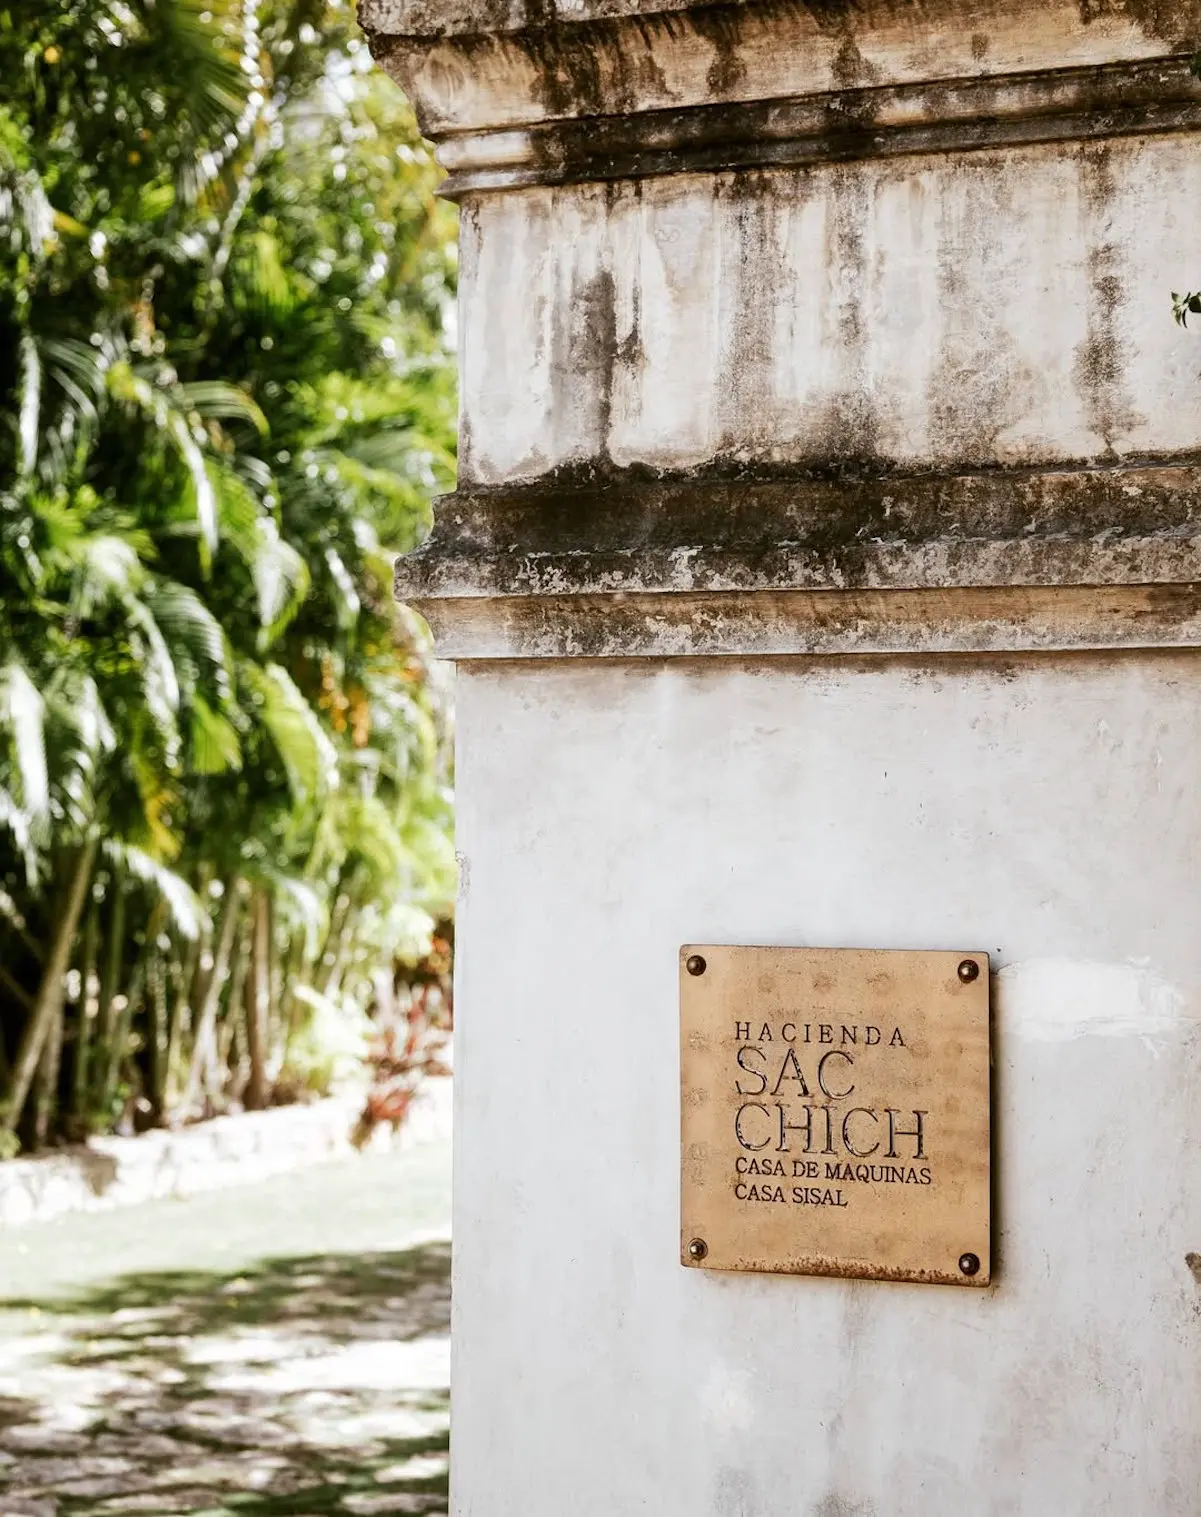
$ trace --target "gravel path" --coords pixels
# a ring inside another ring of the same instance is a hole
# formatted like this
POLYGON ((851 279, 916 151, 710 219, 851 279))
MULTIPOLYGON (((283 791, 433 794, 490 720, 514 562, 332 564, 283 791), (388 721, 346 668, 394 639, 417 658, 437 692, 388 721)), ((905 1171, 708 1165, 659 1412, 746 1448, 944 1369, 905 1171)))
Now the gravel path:
POLYGON ((432 1143, 405 1153, 341 1162, 215 1195, 82 1216, 11 1230, 0 1241, 0 1517, 79 1517, 186 1513, 217 1517, 311 1517, 323 1514, 447 1513, 449 1340, 449 1149, 432 1143))

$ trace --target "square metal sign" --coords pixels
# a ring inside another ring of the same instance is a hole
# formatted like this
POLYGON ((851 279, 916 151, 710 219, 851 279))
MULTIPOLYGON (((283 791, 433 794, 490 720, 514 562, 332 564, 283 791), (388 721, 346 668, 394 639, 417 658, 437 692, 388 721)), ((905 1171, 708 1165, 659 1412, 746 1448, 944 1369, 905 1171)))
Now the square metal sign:
POLYGON ((794 949, 697 944, 681 948, 681 1261, 691 1267, 986 1286, 990 1279, 991 1172, 989 962, 984 952, 794 949))

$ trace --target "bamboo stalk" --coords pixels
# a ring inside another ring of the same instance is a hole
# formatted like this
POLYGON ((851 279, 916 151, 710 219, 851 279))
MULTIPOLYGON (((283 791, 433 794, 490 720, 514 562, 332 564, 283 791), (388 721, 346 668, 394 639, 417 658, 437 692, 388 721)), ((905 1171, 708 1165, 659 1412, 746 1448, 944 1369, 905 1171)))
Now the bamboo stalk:
POLYGON ((108 1052, 106 1074, 102 1097, 102 1111, 111 1112, 120 1084, 122 1064, 129 1051, 133 1015, 145 981, 146 962, 144 956, 140 956, 131 973, 126 994, 115 997, 118 1004, 116 1012, 113 1040, 108 1052))
POLYGON ((211 1086, 210 1068, 215 1060, 217 1045, 215 1032, 222 991, 228 977, 230 961, 241 909, 242 881, 236 875, 226 882, 212 969, 207 979, 203 1000, 197 1012, 195 1025, 196 1029, 187 1083, 182 1105, 186 1113, 196 1106, 202 1092, 211 1086))
POLYGON ((172 1107, 181 1101, 188 1073, 184 1067, 186 1041, 191 1029, 191 1010, 187 994, 188 979, 185 972, 185 965, 177 953, 172 956, 170 964, 170 979, 174 997, 170 1008, 167 1053, 167 1077, 169 1096, 172 1107))
POLYGON ((324 972, 319 989, 321 995, 332 999, 337 992, 345 966, 347 952, 353 937, 353 913, 350 903, 340 915, 337 924, 336 935, 332 930, 323 955, 324 972))
MULTIPOLYGON (((246 1028, 246 1019, 243 1013, 245 1004, 244 1000, 235 1008, 231 1006, 231 1017, 233 1024, 233 1045, 231 1059, 230 1082, 230 1092, 231 1100, 242 1101, 249 1078, 249 1061, 246 1028)), ((243 977, 243 991, 246 987, 250 956, 248 952, 247 957, 247 973, 243 977)))
POLYGON ((268 1053, 267 1063, 269 1084, 272 1088, 278 1083, 283 1065, 283 1051, 286 1038, 283 989, 284 965, 277 938, 279 922, 273 899, 267 896, 268 926, 266 939, 268 1002, 267 1025, 268 1053))
MULTIPOLYGON (((192 1029, 194 1057, 195 1038, 200 1025, 202 1009, 212 984, 215 957, 212 925, 206 923, 189 956, 189 963, 185 978, 189 1025, 192 1029)), ((222 897, 222 912, 228 903, 227 897, 222 897)))
POLYGON ((108 1046, 99 1106, 102 1113, 110 1111, 119 1083, 122 1063, 128 1052, 133 1017, 145 985, 148 957, 153 950, 153 943, 161 928, 166 909, 165 903, 160 900, 155 903, 150 914, 142 944, 131 970, 125 995, 114 996, 115 1015, 112 1040, 108 1046))
POLYGON ((58 1114, 58 1089, 62 1051, 64 1014, 63 997, 60 996, 51 1016, 50 1025, 44 1042, 36 1078, 33 1132, 34 1146, 38 1149, 45 1148, 58 1114))
POLYGON ((91 837, 76 853, 66 894, 56 920, 34 1006, 28 1017, 14 1061, 4 1100, 0 1108, 0 1132, 13 1132, 21 1115, 56 1011, 61 1009, 64 978, 97 852, 98 840, 91 837))
POLYGON ((297 934, 286 957, 281 996, 281 1017, 284 1033, 281 1061, 281 1069, 287 1069, 293 1044, 300 1027, 304 1006, 294 989, 304 975, 308 964, 303 930, 297 934))
POLYGON ((99 905, 94 899, 89 908, 84 930, 81 957, 81 987, 73 1068, 71 1109, 73 1117, 83 1123, 89 1115, 89 1070, 92 1024, 95 1015, 91 995, 91 984, 94 977, 99 943, 99 905))
POLYGON ((229 977, 228 992, 225 998, 225 1016, 219 1025, 217 1058, 211 1072, 212 1082, 206 1094, 209 1102, 214 1104, 231 1083, 231 1063, 236 1033, 241 1024, 240 1009, 244 1004, 245 986, 249 967, 251 926, 245 923, 236 936, 229 977))
POLYGON ((108 915, 106 949, 101 975, 97 1010, 99 1055, 94 1094, 96 1108, 102 1110, 106 1107, 107 1067, 116 1031, 117 1011, 114 1004, 118 989, 125 950, 126 895, 122 868, 115 864, 108 880, 112 898, 108 915))
POLYGON ((148 961, 147 972, 148 1006, 147 1071, 147 1096, 155 1125, 161 1125, 167 1105, 167 1046, 166 968, 163 954, 156 945, 148 961))
POLYGON ((269 1097, 268 1061, 270 984, 269 979, 269 935, 270 927, 269 902, 266 892, 260 889, 255 892, 252 905, 253 936, 251 946, 251 961, 245 1000, 247 1043, 250 1070, 245 1095, 245 1104, 248 1110, 262 1110, 267 1106, 269 1097))
POLYGON ((327 931, 316 963, 322 972, 320 981, 316 987, 320 994, 328 995, 339 975, 342 938, 345 924, 351 910, 351 897, 346 885, 347 872, 344 868, 339 874, 337 885, 333 893, 327 931))

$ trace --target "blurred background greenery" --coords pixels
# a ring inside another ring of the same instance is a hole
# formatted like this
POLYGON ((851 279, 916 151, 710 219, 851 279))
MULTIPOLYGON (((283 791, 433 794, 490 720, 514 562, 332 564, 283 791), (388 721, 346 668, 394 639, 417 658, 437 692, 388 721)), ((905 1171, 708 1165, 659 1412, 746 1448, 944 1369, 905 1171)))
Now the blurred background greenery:
POLYGON ((391 602, 391 558, 417 541, 454 470, 454 214, 434 197, 439 174, 398 90, 372 69, 349 5, 335 0, 67 0, 7 7, 0 1, 0 776, 0 1151, 12 1153, 102 1130, 180 1121, 322 1091, 388 1026, 390 1068, 421 1057, 424 1021, 447 1018, 452 889, 450 692, 420 623, 391 602))

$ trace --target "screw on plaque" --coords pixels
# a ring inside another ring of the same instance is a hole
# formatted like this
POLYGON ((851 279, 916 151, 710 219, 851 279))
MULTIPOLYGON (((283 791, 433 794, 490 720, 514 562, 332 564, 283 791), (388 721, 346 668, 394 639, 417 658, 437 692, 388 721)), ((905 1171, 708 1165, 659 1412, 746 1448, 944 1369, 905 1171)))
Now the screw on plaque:
POLYGON ((975 1276, 980 1271, 980 1258, 973 1253, 964 1253, 959 1257, 958 1266, 962 1274, 969 1277, 975 1276))
POLYGON ((704 1239, 694 1238, 688 1244, 687 1251, 690 1258, 697 1262, 704 1260, 708 1253, 708 1246, 704 1239))
POLYGON ((958 976, 961 982, 968 984, 973 982, 980 976, 980 966, 974 959, 964 959, 958 966, 958 976))
POLYGON ((686 962, 686 968, 688 973, 693 976, 699 976, 705 973, 707 966, 705 958, 697 953, 689 956, 686 962))

